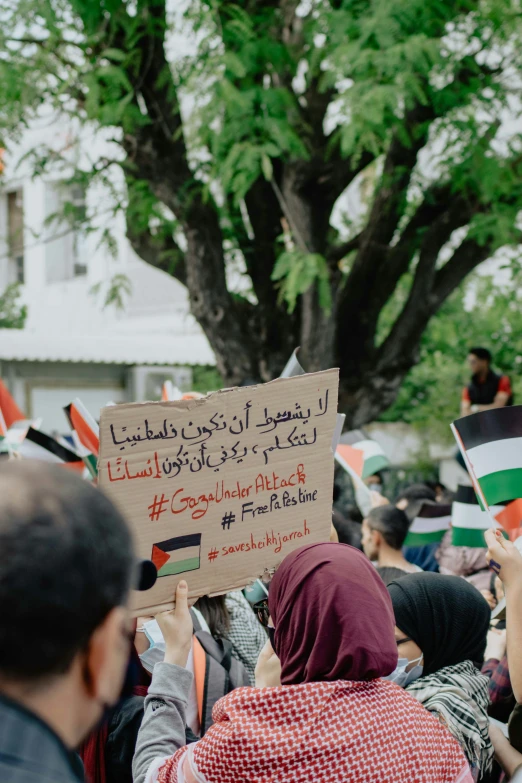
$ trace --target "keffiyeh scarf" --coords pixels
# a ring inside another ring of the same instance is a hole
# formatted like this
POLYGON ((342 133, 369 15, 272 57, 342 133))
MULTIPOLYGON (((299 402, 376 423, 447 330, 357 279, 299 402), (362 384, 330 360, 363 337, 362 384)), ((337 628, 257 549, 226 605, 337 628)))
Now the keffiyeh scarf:
POLYGON ((494 752, 489 736, 489 724, 487 711, 489 703, 488 679, 477 670, 470 660, 455 665, 446 667, 434 673, 420 678, 405 689, 428 710, 437 716, 460 744, 469 762, 472 772, 478 771, 479 776, 486 774, 491 770, 494 752))
POLYGON ((427 783, 471 783, 471 774, 463 752, 446 728, 395 684, 378 679, 366 682, 341 681, 312 683, 260 689, 240 688, 225 696, 214 707, 214 724, 201 741, 180 750, 171 758, 160 762, 146 780, 158 783, 256 783, 263 780, 267 783, 338 783, 342 781, 363 781, 367 783, 427 783))

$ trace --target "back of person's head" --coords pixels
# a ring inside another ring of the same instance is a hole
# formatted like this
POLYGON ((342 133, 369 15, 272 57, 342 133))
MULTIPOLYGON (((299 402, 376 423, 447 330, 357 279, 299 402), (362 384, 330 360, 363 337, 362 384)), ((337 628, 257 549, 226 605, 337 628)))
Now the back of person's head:
POLYGON ((479 668, 483 661, 491 615, 488 604, 477 589, 460 577, 425 572, 410 574, 389 584, 388 589, 392 599, 396 627, 407 637, 414 641, 422 652, 424 660, 423 675, 432 674, 447 666, 451 666, 469 660, 479 668))
POLYGON ((385 676, 395 669, 398 656, 395 640, 393 612, 385 586, 372 565, 362 553, 352 547, 337 543, 306 545, 289 554, 278 568, 272 580, 268 600, 270 613, 274 629, 274 649, 281 663, 281 684, 296 684, 305 682, 332 681, 340 679, 360 681, 385 676))
POLYGON ((395 567, 383 566, 376 567, 376 571, 379 575, 383 581, 385 585, 388 585, 392 582, 400 579, 408 575, 409 572, 403 570, 395 567))
POLYGON ((370 531, 378 533, 387 545, 395 550, 401 550, 408 531, 410 523, 405 513, 401 510, 389 504, 371 509, 366 518, 365 524, 370 531))
POLYGON ((337 533, 339 543, 343 543, 360 548, 361 534, 362 515, 358 509, 354 506, 348 506, 345 515, 338 511, 334 510, 332 518, 333 525, 337 533))
POLYGON ((111 703, 111 689, 117 699, 129 655, 128 634, 125 629, 126 611, 123 607, 126 603, 132 575, 133 553, 130 533, 121 515, 105 495, 90 484, 62 467, 32 461, 11 461, 0 466, 0 636, 0 690, 3 682, 24 684, 27 690, 38 689, 68 673, 79 656, 85 656, 85 687, 92 690, 93 701, 111 703), (92 670, 90 653, 97 655, 97 671, 92 670), (104 683, 86 682, 104 677, 104 683), (103 625, 108 633, 96 635, 103 625))
POLYGON ((436 492, 426 484, 422 483, 416 483, 409 486, 400 492, 396 500, 396 506, 403 509, 410 503, 413 501, 423 500, 427 500, 435 502, 436 498, 436 492))
POLYGON ((200 611, 209 627, 211 635, 215 638, 225 638, 230 630, 230 615, 225 603, 226 597, 225 595, 211 597, 207 596, 200 597, 194 607, 200 611))
POLYGON ((482 347, 473 347, 469 349, 468 354, 474 356, 483 361, 487 361, 490 365, 492 361, 492 355, 490 351, 486 348, 482 347))

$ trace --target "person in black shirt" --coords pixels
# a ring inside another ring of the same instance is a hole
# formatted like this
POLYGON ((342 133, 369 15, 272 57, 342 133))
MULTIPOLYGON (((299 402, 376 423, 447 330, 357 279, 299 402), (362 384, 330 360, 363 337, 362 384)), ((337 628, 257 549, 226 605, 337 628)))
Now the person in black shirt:
POLYGON ((498 375, 491 368, 492 356, 489 350, 481 347, 470 349, 468 356, 468 363, 473 374, 470 383, 463 389, 461 401, 461 417, 477 412, 507 406, 513 404, 513 397, 510 380, 507 375, 498 375))
POLYGON ((120 513, 100 491, 62 467, 27 460, 3 463, 0 468, 0 777, 1 783, 76 783, 83 780, 83 765, 74 750, 119 698, 129 658, 131 640, 130 619, 126 606, 135 566, 130 533, 120 513))

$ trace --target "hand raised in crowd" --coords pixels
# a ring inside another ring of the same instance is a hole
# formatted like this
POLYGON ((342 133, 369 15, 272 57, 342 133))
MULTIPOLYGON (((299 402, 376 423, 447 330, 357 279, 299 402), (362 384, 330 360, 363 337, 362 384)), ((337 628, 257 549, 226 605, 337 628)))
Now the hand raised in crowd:
POLYGON ((268 640, 260 654, 255 672, 255 682, 257 688, 281 686, 281 664, 271 645, 270 640, 268 640))
POLYGON ((385 497, 381 493, 371 489, 370 493, 371 503, 371 507, 374 508, 386 505, 389 505, 390 501, 385 497))
POLYGON ((500 530, 491 529, 485 532, 485 538, 488 548, 486 555, 486 559, 489 565, 498 575, 507 589, 514 583, 520 583, 522 586, 522 556, 512 542, 504 538, 500 530))
POLYGON ((193 631, 193 624, 188 605, 188 584, 184 581, 180 581, 177 586, 175 597, 176 602, 173 610, 160 613, 155 616, 164 638, 166 647, 164 662, 174 664, 185 668, 191 648, 193 631))

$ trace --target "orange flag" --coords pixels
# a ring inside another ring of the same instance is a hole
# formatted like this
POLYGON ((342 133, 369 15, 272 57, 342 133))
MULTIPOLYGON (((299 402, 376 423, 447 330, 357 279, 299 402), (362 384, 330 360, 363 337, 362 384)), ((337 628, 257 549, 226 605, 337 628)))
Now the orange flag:
POLYGON ((2 411, 6 427, 9 429, 15 422, 26 419, 26 417, 19 408, 2 380, 0 378, 0 408, 2 411))

